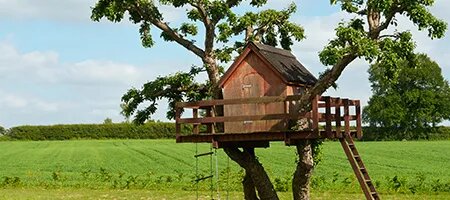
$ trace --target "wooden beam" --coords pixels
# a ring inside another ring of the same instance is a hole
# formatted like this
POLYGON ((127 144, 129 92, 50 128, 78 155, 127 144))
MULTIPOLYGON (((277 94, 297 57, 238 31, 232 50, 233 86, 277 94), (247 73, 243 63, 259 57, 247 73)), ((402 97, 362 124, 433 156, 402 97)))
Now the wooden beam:
POLYGON ((355 113, 356 111, 356 122, 357 134, 357 138, 360 139, 362 138, 361 115, 360 101, 358 100, 356 100, 355 113))
POLYGON ((325 110, 326 126, 325 128, 327 137, 332 137, 332 119, 333 117, 331 113, 331 98, 329 97, 324 97, 326 106, 325 110))
POLYGON ((335 107, 335 117, 334 117, 336 124, 336 137, 340 138, 342 137, 341 128, 341 119, 342 121, 341 112, 341 99, 337 98, 336 98, 334 102, 336 106, 335 107))
POLYGON ((313 100, 311 104, 312 110, 312 124, 313 122, 312 126, 314 133, 319 134, 319 124, 318 126, 319 120, 318 99, 321 97, 317 96, 313 99, 313 100))
POLYGON ((344 109, 344 116, 345 130, 345 134, 350 134, 350 123, 349 106, 349 100, 347 99, 343 99, 344 109))
POLYGON ((192 118, 185 118, 179 119, 179 123, 189 123, 193 124, 198 123, 204 124, 213 123, 226 122, 247 121, 269 120, 284 119, 293 119, 310 118, 310 113, 296 113, 292 114, 278 114, 260 115, 238 116, 226 116, 228 117, 220 116, 216 117, 192 118))

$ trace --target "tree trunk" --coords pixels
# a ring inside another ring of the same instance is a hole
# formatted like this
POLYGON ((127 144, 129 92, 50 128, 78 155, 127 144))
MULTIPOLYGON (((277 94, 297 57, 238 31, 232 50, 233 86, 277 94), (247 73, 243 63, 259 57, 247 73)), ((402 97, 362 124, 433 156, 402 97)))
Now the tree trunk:
POLYGON ((294 200, 310 200, 310 186, 309 186, 313 170, 313 164, 314 162, 312 153, 311 140, 301 140, 297 145, 297 151, 299 159, 297 163, 297 167, 294 175, 292 183, 293 197, 294 200))
MULTIPOLYGON (((246 176, 250 176, 254 186, 258 192, 258 196, 259 196, 261 200, 277 200, 279 199, 271 182, 266 172, 261 163, 257 160, 255 156, 251 154, 251 150, 246 149, 242 151, 237 148, 233 147, 228 147, 223 149, 231 159, 237 163, 243 168, 244 168, 246 172, 246 176)), ((244 188, 250 188, 250 185, 245 185, 244 188)), ((247 180, 244 184, 250 184, 247 180)), ((255 197, 253 196, 255 195, 249 194, 247 195, 255 197)))
MULTIPOLYGON (((250 173, 252 172, 247 172, 247 169, 245 172, 245 175, 242 182, 243 185, 244 197, 245 200, 259 200, 259 198, 257 196, 256 189, 251 176, 250 173)), ((245 147, 244 152, 248 152, 250 155, 256 159, 254 148, 246 148, 245 147)))

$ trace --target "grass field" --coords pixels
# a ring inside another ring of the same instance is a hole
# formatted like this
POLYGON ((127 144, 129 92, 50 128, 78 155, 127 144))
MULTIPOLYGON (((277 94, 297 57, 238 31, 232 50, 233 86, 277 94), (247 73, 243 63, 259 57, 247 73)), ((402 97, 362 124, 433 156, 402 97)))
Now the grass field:
MULTIPOLYGON (((195 176, 195 161, 194 156, 196 145, 192 144, 175 144, 173 140, 75 140, 73 141, 14 141, 0 142, 0 184, 4 190, 12 190, 16 192, 15 188, 41 188, 55 190, 67 188, 76 192, 90 189, 101 190, 111 190, 126 189, 137 190, 142 189, 163 191, 161 193, 174 194, 170 191, 185 191, 190 195, 195 195, 195 187, 192 181, 195 176)), ((416 193, 427 195, 440 194, 449 197, 447 193, 450 192, 450 141, 419 141, 417 142, 358 142, 357 146, 373 179, 382 193, 410 195, 416 193)), ((338 142, 325 142, 323 148, 324 155, 323 160, 315 171, 312 185, 314 194, 339 192, 352 193, 359 195, 360 189, 342 150, 338 142)), ((285 191, 290 189, 290 178, 295 167, 295 148, 287 147, 280 143, 273 143, 269 149, 257 149, 257 155, 272 178, 277 191, 285 191)), ((230 160, 230 173, 226 173, 228 160, 223 152, 218 150, 218 159, 221 190, 240 191, 240 178, 243 172, 230 160)), ((209 168, 209 158, 201 158, 199 165, 201 174, 206 174, 209 168)), ((209 182, 207 181, 199 185, 204 194, 208 194, 207 189, 209 182)), ((209 150, 209 145, 198 145, 199 152, 205 152, 209 150)))

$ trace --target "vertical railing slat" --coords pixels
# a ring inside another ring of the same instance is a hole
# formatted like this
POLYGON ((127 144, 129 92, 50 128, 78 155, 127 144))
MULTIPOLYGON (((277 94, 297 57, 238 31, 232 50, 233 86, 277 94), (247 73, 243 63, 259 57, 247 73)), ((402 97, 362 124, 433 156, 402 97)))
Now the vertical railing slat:
POLYGON ((344 107, 344 114, 345 128, 345 132, 346 134, 350 134, 350 128, 349 111, 349 101, 348 99, 344 99, 343 101, 344 107))
POLYGON ((180 125, 179 120, 181 116, 181 108, 177 106, 176 107, 175 117, 176 125, 176 137, 179 138, 177 137, 181 136, 181 123, 180 125))
MULTIPOLYGON (((193 133, 195 134, 199 134, 199 124, 193 124, 193 133)), ((198 118, 198 108, 193 108, 193 118, 198 118)))
POLYGON ((332 131, 332 124, 331 107, 331 98, 329 96, 325 96, 327 97, 324 97, 325 103, 325 110, 326 126, 325 128, 327 137, 330 138, 331 138, 333 134, 332 131))
POLYGON ((342 137, 341 130, 341 119, 342 121, 341 114, 341 100, 340 98, 336 98, 334 102, 335 102, 335 113, 336 129, 336 137, 340 138, 342 137))
POLYGON ((312 109, 312 118, 313 122, 312 126, 314 133, 318 135, 320 134, 319 129, 319 115, 318 111, 319 111, 318 105, 318 101, 320 97, 318 94, 313 100, 312 103, 311 107, 312 109))
POLYGON ((361 115, 360 100, 355 100, 355 105, 356 103, 355 108, 356 118, 357 134, 357 138, 360 139, 362 138, 362 134, 361 119, 361 115))

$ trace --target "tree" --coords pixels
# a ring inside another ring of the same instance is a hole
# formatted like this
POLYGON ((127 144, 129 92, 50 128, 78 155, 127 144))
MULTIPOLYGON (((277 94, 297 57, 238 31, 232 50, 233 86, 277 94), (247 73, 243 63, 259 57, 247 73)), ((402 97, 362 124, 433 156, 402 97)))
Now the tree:
POLYGON ((415 129, 422 129, 432 127, 446 119, 450 119, 450 90, 449 83, 443 78, 439 65, 424 54, 418 54, 414 60, 401 60, 397 67, 396 74, 392 74, 383 66, 379 64, 375 64, 370 67, 369 71, 373 94, 364 110, 363 117, 366 123, 373 127, 385 127, 396 131, 399 137, 417 138, 419 135, 403 135, 413 133, 415 129))
POLYGON ((103 124, 113 124, 113 122, 111 118, 106 118, 105 120, 104 118, 103 124))
MULTIPOLYGON (((231 59, 232 52, 242 46, 243 42, 235 42, 234 46, 227 46, 222 43, 228 43, 233 35, 244 36, 244 41, 253 40, 258 40, 266 44, 275 45, 279 42, 282 47, 288 49, 292 44, 292 39, 299 40, 303 38, 303 28, 288 21, 291 14, 296 10, 294 5, 283 11, 267 10, 257 13, 249 12, 239 16, 230 9, 239 6, 241 0, 217 0, 213 1, 199 0, 161 0, 162 3, 171 5, 175 7, 186 6, 190 9, 187 13, 188 18, 199 24, 183 23, 177 28, 171 27, 163 20, 162 15, 153 2, 146 0, 100 0, 93 9, 92 19, 98 20, 103 17, 116 22, 123 19, 125 11, 129 13, 131 22, 141 25, 140 31, 143 45, 148 47, 154 44, 150 34, 150 29, 152 25, 162 31, 162 37, 167 40, 176 42, 203 60, 204 67, 196 68, 187 73, 180 73, 170 76, 160 78, 143 86, 142 90, 134 89, 129 90, 122 99, 124 103, 123 111, 126 116, 134 115, 135 122, 144 122, 156 109, 156 100, 162 98, 168 98, 169 102, 187 99, 206 98, 197 94, 192 94, 190 88, 208 91, 212 98, 222 98, 221 92, 217 85, 221 70, 219 63, 231 59), (198 34, 197 24, 204 26, 204 49, 199 47, 186 37, 198 34), (209 82, 205 84, 196 83, 190 77, 203 70, 207 71, 209 82), (136 107, 145 101, 149 101, 151 105, 141 110, 136 107), (176 84, 172 86, 166 83, 175 83, 178 76, 187 84, 176 84), (223 48, 215 48, 216 42, 223 44, 223 48)), ((334 84, 346 67, 357 58, 364 58, 370 62, 382 63, 387 69, 395 72, 398 60, 413 57, 414 44, 410 33, 406 31, 383 34, 389 26, 397 26, 396 15, 404 15, 421 29, 427 29, 431 38, 442 38, 447 27, 446 23, 436 18, 426 8, 434 4, 434 0, 331 0, 330 3, 341 5, 342 10, 355 17, 351 21, 340 23, 336 29, 336 38, 331 40, 327 46, 320 52, 319 56, 322 63, 332 67, 323 73, 316 84, 303 95, 299 103, 306 109, 315 96, 321 94, 334 84)), ((226 154, 246 170, 244 189, 246 199, 256 199, 255 186, 260 199, 278 199, 266 172, 253 153, 254 149, 224 148, 226 154)), ((314 140, 306 140, 296 145, 299 158, 292 186, 295 199, 309 199, 309 183, 314 164, 312 153, 315 147, 311 145, 318 142, 314 140)), ((267 0, 253 0, 249 3, 254 6, 262 6, 267 0)))
POLYGON ((4 135, 6 131, 4 127, 0 126, 0 135, 4 135))
MULTIPOLYGON (((209 98, 222 99, 222 93, 217 84, 223 70, 219 63, 231 61, 233 52, 240 49, 247 41, 254 40, 274 46, 280 44, 284 49, 289 49, 294 40, 298 41, 304 38, 302 28, 298 25, 289 21, 290 15, 296 11, 296 5, 292 4, 284 10, 278 11, 270 9, 259 12, 247 12, 240 15, 233 12, 232 8, 239 7, 243 0, 217 0, 213 1, 201 0, 159 0, 160 3, 177 7, 184 7, 188 9, 186 16, 192 21, 181 23, 179 27, 174 27, 164 20, 163 15, 156 4, 150 0, 99 0, 92 11, 92 19, 97 21, 104 17, 113 22, 117 22, 122 20, 127 11, 130 21, 140 25, 140 32, 143 46, 150 47, 154 44, 150 31, 151 27, 155 27, 161 31, 161 37, 165 40, 177 43, 201 59, 203 63, 202 67, 193 66, 189 72, 182 72, 159 78, 144 85, 142 89, 130 89, 123 97, 123 115, 128 116, 134 116, 134 123, 144 123, 157 108, 156 101, 162 98, 168 99, 170 108, 168 114, 169 119, 174 117, 173 109, 175 102, 185 100, 189 101, 209 98), (198 34, 199 26, 203 27, 204 32, 203 39, 203 49, 191 39, 198 34), (204 71, 208 74, 208 83, 197 83, 193 77, 199 73, 204 71), (137 107, 146 100, 151 104, 142 110, 137 107), (229 45, 230 41, 235 36, 240 37, 233 44, 229 45)), ((257 199, 255 186, 261 199, 278 199, 273 186, 263 167, 256 157, 252 148, 248 148, 241 150, 237 148, 225 148, 224 151, 245 170, 246 174, 243 182, 246 199, 257 199)), ((256 7, 264 5, 267 0, 251 0, 250 5, 256 7)), ((223 111, 219 110, 217 114, 221 115, 223 111)))
MULTIPOLYGON (((320 95, 328 88, 333 85, 347 66, 357 58, 363 58, 370 63, 379 63, 386 70, 394 74, 398 74, 398 66, 401 59, 409 60, 413 58, 415 45, 410 32, 397 30, 394 33, 386 31, 390 25, 399 28, 397 18, 400 14, 406 17, 421 30, 426 29, 431 39, 443 37, 448 25, 443 21, 436 18, 429 12, 428 7, 433 5, 434 1, 412 0, 331 0, 331 4, 340 4, 342 10, 355 17, 347 22, 341 22, 336 29, 336 38, 331 40, 318 55, 323 64, 332 67, 321 74, 318 82, 302 97, 301 106, 307 107, 309 102, 313 99, 315 95, 320 95)), ((300 156, 297 169, 294 175, 293 183, 294 199, 309 199, 309 192, 308 185, 314 164, 312 153, 313 149, 311 145, 314 141, 305 141, 296 146, 300 156)))

